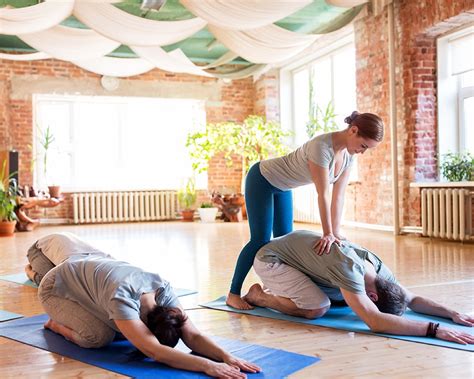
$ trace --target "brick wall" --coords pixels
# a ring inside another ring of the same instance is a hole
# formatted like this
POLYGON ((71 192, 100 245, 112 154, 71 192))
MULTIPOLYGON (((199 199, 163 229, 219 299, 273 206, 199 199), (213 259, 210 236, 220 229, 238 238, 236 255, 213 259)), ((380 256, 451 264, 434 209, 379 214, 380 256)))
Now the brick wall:
MULTIPOLYGON (((138 76, 120 79, 120 88, 113 92, 107 92, 100 85, 100 76, 77 67, 70 63, 54 60, 19 62, 0 60, 0 149, 14 149, 20 152, 20 184, 31 184, 33 180, 31 169, 32 157, 30 146, 33 142, 32 97, 33 93, 75 94, 73 95, 133 96, 187 98, 196 98, 205 100, 207 117, 207 122, 241 121, 254 111, 254 86, 252 78, 237 80, 227 83, 220 80, 181 74, 174 74, 156 69, 138 76)), ((209 173, 209 188, 240 188, 241 176, 241 167, 238 161, 230 170, 221 158, 215 158, 212 163, 209 173)), ((49 218, 72 218, 72 203, 68 197, 65 202, 57 208, 37 210, 29 214, 34 217, 49 218)))
MULTIPOLYGON (((410 189, 409 182, 434 180, 437 176, 436 71, 436 37, 442 34, 474 21, 473 1, 428 0, 412 1, 394 1, 395 26, 397 117, 398 158, 401 220, 402 225, 420 225, 420 201, 418 189, 410 189)), ((355 31, 357 66, 357 100, 359 109, 376 113, 384 119, 387 127, 385 141, 376 149, 359 158, 359 176, 363 185, 358 188, 358 198, 359 203, 356 221, 385 225, 392 225, 392 211, 390 135, 389 113, 387 9, 382 14, 375 16, 370 13, 355 23, 355 31)))

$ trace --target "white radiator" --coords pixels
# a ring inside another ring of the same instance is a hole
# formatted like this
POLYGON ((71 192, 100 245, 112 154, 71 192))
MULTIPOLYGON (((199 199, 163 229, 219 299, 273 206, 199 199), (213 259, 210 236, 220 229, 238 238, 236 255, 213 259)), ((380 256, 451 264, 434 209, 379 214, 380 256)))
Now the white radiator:
POLYGON ((175 191, 130 191, 128 192, 94 192, 76 193, 72 195, 73 201, 74 223, 78 224, 87 223, 104 223, 140 221, 169 220, 176 218, 177 200, 177 196, 175 191))
POLYGON ((314 223, 321 223, 320 219, 317 198, 316 190, 314 185, 308 185, 293 189, 293 198, 294 220, 295 222, 314 223))
POLYGON ((422 189, 421 194, 421 215, 423 236, 436 237, 463 241, 471 238, 472 234, 472 192, 466 189, 422 189))

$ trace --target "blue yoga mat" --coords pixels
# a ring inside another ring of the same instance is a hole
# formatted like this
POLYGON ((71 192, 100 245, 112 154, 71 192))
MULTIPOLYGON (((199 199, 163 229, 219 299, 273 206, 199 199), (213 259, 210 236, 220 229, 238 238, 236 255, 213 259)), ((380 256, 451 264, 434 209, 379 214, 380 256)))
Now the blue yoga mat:
MULTIPOLYGON (((424 337, 395 335, 371 332, 367 325, 348 307, 332 307, 323 317, 313 320, 286 315, 282 313, 267 308, 257 307, 252 310, 238 310, 230 307, 225 304, 225 296, 214 301, 200 305, 207 308, 251 315, 300 323, 337 329, 374 335, 403 340, 468 351, 474 351, 474 345, 463 345, 438 339, 424 337)), ((438 322, 443 325, 469 333, 474 335, 474 328, 456 324, 449 320, 441 318, 419 314, 408 310, 403 317, 417 321, 422 321, 426 322, 431 321, 438 322)))
POLYGON ((17 273, 19 274, 3 275, 0 276, 0 280, 8 281, 11 282, 28 286, 36 288, 39 287, 27 277, 25 273, 17 273))
MULTIPOLYGON (((172 368, 148 359, 140 360, 133 360, 129 354, 136 350, 127 340, 115 341, 106 347, 99 349, 84 349, 68 341, 61 336, 43 328, 43 324, 49 319, 46 314, 7 322, 0 325, 0 335, 20 342, 118 373, 138 378, 171 378, 182 379, 207 378, 204 374, 189 372, 172 368)), ((263 372, 255 374, 248 374, 249 378, 283 378, 319 361, 319 358, 297 354, 285 351, 247 343, 240 341, 225 339, 215 337, 215 341, 226 350, 238 357, 255 363, 262 368, 263 372)))
POLYGON ((18 314, 2 310, 0 310, 0 322, 11 320, 24 317, 23 316, 23 315, 18 314))
MULTIPOLYGON (((32 287, 36 288, 38 287, 35 283, 28 279, 28 278, 25 273, 17 273, 19 274, 3 275, 0 276, 0 280, 8 281, 11 282, 32 287)), ((185 296, 198 293, 196 292, 198 291, 188 289, 178 288, 174 288, 175 293, 178 297, 185 296)))

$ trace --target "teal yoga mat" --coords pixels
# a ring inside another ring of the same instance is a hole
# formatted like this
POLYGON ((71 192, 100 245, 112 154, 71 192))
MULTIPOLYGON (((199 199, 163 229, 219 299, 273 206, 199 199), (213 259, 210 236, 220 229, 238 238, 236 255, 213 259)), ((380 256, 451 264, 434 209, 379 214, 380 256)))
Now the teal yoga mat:
MULTIPOLYGON (((43 328, 48 315, 40 315, 7 322, 0 325, 0 335, 19 342, 58 354, 111 371, 137 378, 155 378, 184 379, 207 378, 204 374, 180 370, 169 367, 149 359, 136 359, 130 353, 136 350, 127 340, 117 340, 103 348, 97 349, 84 349, 68 341, 61 336, 43 328)), ((274 379, 284 378, 306 367, 318 362, 319 358, 248 343, 241 341, 212 337, 220 346, 238 357, 255 363, 263 369, 262 373, 248 374, 249 379, 265 378, 274 379)), ((190 349, 182 350, 187 353, 190 349)))
MULTIPOLYGON (((412 336, 395 335, 371 332, 367 325, 348 307, 332 307, 323 317, 313 320, 286 315, 276 311, 266 308, 257 307, 252 310, 238 310, 230 307, 225 304, 225 296, 205 304, 201 304, 201 306, 212 309, 233 312, 288 321, 305 324, 332 328, 361 333, 376 335, 391 338, 456 349, 473 352, 474 350, 474 345, 464 345, 432 338, 412 336)), ((474 335, 474 328, 456 324, 449 320, 441 318, 419 314, 411 311, 406 311, 403 317, 414 320, 427 322, 431 321, 438 322, 443 325, 469 333, 474 335)))
MULTIPOLYGON (((28 278, 25 273, 17 273, 19 274, 2 275, 0 276, 0 280, 8 281, 11 282, 32 287, 36 288, 38 287, 35 283, 28 279, 28 278)), ((175 293, 178 297, 185 296, 198 293, 197 292, 197 291, 189 289, 179 288, 174 288, 175 293)))
POLYGON ((8 321, 11 320, 24 317, 22 316, 24 315, 17 314, 15 313, 2 310, 0 310, 0 322, 8 321))

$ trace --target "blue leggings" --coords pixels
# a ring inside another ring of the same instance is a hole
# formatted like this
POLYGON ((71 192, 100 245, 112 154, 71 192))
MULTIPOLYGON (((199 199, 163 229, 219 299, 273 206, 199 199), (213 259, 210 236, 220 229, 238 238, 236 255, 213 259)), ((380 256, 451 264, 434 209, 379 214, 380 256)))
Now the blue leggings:
POLYGON ((238 258, 232 281, 230 293, 240 295, 242 285, 252 265, 257 252, 261 247, 270 241, 272 234, 274 238, 287 234, 292 231, 293 225, 293 213, 292 194, 291 190, 283 191, 273 186, 263 176, 260 171, 260 162, 251 167, 246 177, 245 194, 246 207, 250 231, 250 240, 242 250, 238 258))

